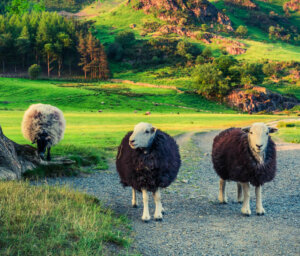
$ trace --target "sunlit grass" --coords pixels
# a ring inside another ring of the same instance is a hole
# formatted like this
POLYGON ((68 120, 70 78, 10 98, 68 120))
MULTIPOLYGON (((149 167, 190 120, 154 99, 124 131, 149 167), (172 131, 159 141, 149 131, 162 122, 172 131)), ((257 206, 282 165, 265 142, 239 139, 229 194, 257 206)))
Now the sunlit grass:
POLYGON ((105 209, 99 201, 95 198, 72 190, 66 187, 32 186, 28 183, 24 182, 0 182, 0 254, 5 255, 113 255, 112 247, 123 248, 131 244, 129 223, 126 217, 122 216, 116 216, 110 209, 105 209))

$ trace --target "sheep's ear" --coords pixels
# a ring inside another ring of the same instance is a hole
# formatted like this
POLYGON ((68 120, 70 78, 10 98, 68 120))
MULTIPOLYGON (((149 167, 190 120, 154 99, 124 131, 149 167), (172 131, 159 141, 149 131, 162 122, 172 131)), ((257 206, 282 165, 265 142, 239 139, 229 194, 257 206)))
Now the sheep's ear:
POLYGON ((152 126, 151 131, 152 134, 156 132, 157 128, 153 127, 152 126))
POLYGON ((241 128, 243 129, 241 130, 247 133, 249 133, 251 127, 250 126, 248 127, 241 128))
POLYGON ((269 127, 269 133, 274 133, 278 131, 278 129, 273 127, 269 127))

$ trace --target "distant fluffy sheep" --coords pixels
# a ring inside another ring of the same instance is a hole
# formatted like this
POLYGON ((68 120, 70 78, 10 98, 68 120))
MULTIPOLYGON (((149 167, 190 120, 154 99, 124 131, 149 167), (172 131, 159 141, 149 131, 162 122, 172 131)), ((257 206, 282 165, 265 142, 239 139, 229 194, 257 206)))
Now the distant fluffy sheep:
POLYGON ((135 127, 133 132, 129 132, 123 139, 118 149, 118 153, 116 161, 117 170, 119 174, 121 182, 124 186, 132 186, 132 203, 133 207, 137 207, 136 190, 142 192, 144 207, 142 220, 146 222, 150 220, 148 205, 148 195, 147 191, 153 192, 156 208, 154 216, 155 220, 162 220, 162 214, 164 210, 161 203, 160 189, 168 187, 176 178, 181 164, 181 161, 178 147, 174 139, 167 134, 147 123, 138 123, 135 127))
POLYGON ((62 111, 55 107, 50 105, 42 104, 32 104, 25 113, 23 118, 22 125, 22 130, 23 136, 34 144, 37 143, 38 153, 43 160, 47 148, 47 161, 51 160, 50 151, 52 146, 56 145, 63 139, 66 123, 62 111))
POLYGON ((250 198, 249 187, 249 183, 255 186, 256 198, 256 211, 257 215, 262 215, 266 212, 262 206, 261 191, 261 185, 274 179, 276 172, 276 149, 275 144, 270 137, 269 134, 278 130, 275 128, 269 128, 263 123, 254 123, 251 127, 247 127, 242 129, 238 128, 231 128, 223 131, 214 138, 212 153, 212 160, 215 171, 220 177, 219 200, 222 204, 227 202, 225 188, 226 180, 230 180, 238 182, 238 201, 242 203, 242 191, 244 195, 243 205, 241 210, 244 215, 250 215, 251 213, 249 204, 250 198))

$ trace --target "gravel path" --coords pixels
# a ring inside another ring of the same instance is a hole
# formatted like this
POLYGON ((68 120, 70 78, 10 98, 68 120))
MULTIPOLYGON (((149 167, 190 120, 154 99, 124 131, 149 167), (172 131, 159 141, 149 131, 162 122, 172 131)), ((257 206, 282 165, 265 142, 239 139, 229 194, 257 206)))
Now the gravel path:
MULTIPOLYGON (((103 201, 117 213, 126 214, 132 221, 135 239, 133 247, 143 255, 230 255, 300 255, 300 197, 299 193, 300 177, 300 149, 278 150, 278 174, 274 181, 266 184, 263 188, 263 204, 266 211, 266 216, 255 216, 255 207, 254 188, 251 186, 251 205, 252 215, 248 217, 243 217, 240 211, 241 205, 236 202, 236 185, 233 181, 227 185, 228 197, 228 205, 220 205, 217 200, 219 179, 213 170, 210 156, 212 141, 217 132, 210 132, 206 133, 191 133, 177 138, 180 144, 183 163, 177 180, 167 189, 162 193, 162 200, 166 213, 162 222, 156 222, 152 219, 148 224, 141 221, 142 204, 136 209, 131 207, 131 188, 122 188, 113 163, 108 171, 95 174, 85 178, 74 178, 52 179, 48 183, 70 184, 78 189, 94 195, 103 201)), ((154 204, 151 198, 150 203, 150 213, 153 217, 154 209, 154 204)), ((138 198, 140 204, 142 199, 140 194, 138 198)))

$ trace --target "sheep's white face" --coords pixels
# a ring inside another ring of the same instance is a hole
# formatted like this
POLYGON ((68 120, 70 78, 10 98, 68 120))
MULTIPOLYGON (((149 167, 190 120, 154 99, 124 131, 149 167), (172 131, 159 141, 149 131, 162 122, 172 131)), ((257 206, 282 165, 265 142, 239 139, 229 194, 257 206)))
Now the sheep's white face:
POLYGON ((140 123, 136 125, 132 134, 129 139, 129 143, 130 147, 134 149, 141 148, 147 148, 151 146, 156 133, 156 131, 157 129, 150 124, 141 122, 142 123, 140 123))
POLYGON ((277 130, 278 129, 269 127, 263 123, 253 123, 251 127, 247 127, 242 129, 244 131, 248 133, 248 137, 250 146, 253 151, 259 154, 263 153, 265 150, 268 144, 269 133, 273 133, 277 131, 277 130))

